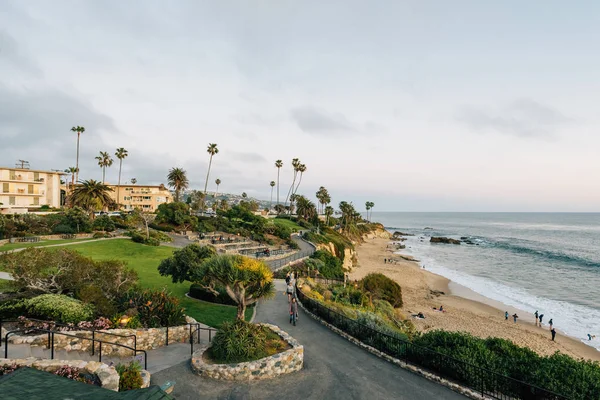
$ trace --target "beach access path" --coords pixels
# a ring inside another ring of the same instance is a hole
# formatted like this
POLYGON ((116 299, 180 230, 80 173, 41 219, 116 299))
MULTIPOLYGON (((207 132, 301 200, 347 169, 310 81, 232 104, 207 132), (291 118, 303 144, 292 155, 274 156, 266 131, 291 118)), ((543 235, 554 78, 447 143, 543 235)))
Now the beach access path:
POLYGON ((465 397, 431 381, 409 372, 373 355, 339 336, 307 315, 301 309, 297 326, 289 325, 288 305, 284 280, 276 280, 277 293, 274 299, 259 302, 255 322, 265 322, 278 325, 301 343, 304 347, 304 367, 302 371, 270 380, 254 382, 226 382, 212 380, 195 375, 191 372, 188 360, 152 375, 152 383, 161 384, 167 381, 175 381, 174 397, 180 399, 210 398, 215 399, 334 399, 409 399, 413 400, 426 399, 465 399, 465 397))

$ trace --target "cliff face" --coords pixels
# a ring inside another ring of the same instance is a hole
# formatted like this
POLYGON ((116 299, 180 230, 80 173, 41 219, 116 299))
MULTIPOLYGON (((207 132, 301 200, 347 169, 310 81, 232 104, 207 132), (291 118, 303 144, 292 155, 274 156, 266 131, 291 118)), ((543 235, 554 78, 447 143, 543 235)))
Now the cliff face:
POLYGON ((363 241, 369 239, 380 238, 387 239, 391 239, 391 234, 383 228, 377 228, 377 229, 371 232, 367 233, 363 235, 363 241))

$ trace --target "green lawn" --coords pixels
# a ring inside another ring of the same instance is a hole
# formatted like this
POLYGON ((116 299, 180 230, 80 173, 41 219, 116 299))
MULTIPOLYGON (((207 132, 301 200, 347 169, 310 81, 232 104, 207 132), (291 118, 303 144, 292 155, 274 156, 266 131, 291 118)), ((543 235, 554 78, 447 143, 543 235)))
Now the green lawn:
MULTIPOLYGON (((159 274, 157 268, 161 260, 170 256, 175 248, 164 246, 155 247, 139 244, 126 239, 116 239, 114 240, 100 241, 70 246, 68 247, 96 260, 116 259, 126 261, 129 266, 136 270, 139 276, 141 285, 145 287, 159 289, 165 288, 179 299, 186 310, 187 314, 199 321, 213 327, 219 327, 223 321, 236 319, 236 307, 220 305, 188 298, 184 295, 188 292, 190 283, 174 284, 169 277, 164 277, 159 274)), ((248 309, 246 313, 247 321, 251 318, 252 310, 248 309)))
POLYGON ((12 292, 14 290, 11 284, 11 281, 2 279, 0 279, 0 293, 12 292))
POLYGON ((297 232, 303 230, 307 230, 307 228, 304 228, 291 220, 279 218, 275 218, 271 220, 277 225, 286 227, 290 228, 293 232, 297 232))
POLYGON ((33 243, 10 243, 0 246, 0 253, 3 252, 16 249, 32 247, 42 247, 50 245, 70 243, 74 243, 86 241, 91 239, 62 239, 58 240, 44 240, 39 242, 33 243))

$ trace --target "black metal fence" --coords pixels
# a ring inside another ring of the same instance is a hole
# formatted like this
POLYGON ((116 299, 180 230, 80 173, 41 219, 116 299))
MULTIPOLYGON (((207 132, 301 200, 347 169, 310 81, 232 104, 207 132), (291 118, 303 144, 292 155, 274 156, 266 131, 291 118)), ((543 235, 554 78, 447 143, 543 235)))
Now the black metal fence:
POLYGON ((296 290, 298 298, 303 305, 312 313, 362 342, 392 357, 420 367, 446 379, 457 383, 490 398, 502 400, 516 399, 531 400, 567 400, 567 398, 552 392, 463 361, 427 348, 416 345, 408 341, 380 332, 343 315, 304 295, 300 290, 296 290))
POLYGON ((291 262, 307 257, 308 257, 314 253, 314 250, 309 250, 305 251, 300 251, 292 254, 284 258, 279 259, 275 260, 264 260, 271 268, 273 270, 280 268, 291 262))
POLYGON ((194 344, 202 344, 202 332, 209 334, 207 340, 211 344, 213 336, 217 334, 217 329, 212 328, 208 327, 202 327, 201 324, 189 324, 189 335, 191 355, 193 356, 194 350, 194 344))

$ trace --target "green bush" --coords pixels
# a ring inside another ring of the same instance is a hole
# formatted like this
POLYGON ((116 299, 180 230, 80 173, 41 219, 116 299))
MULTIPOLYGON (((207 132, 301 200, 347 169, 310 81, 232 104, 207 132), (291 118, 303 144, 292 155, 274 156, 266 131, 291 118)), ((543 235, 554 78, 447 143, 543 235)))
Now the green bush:
POLYGON ((63 323, 75 323, 92 319, 94 315, 94 310, 92 306, 70 297, 64 295, 54 294, 45 294, 26 300, 27 316, 34 318, 45 319, 63 323))
POLYGON ((334 301, 342 304, 360 306, 369 306, 369 298, 364 292, 359 289, 352 286, 353 285, 347 285, 344 289, 344 285, 338 285, 331 287, 332 296, 334 301))
POLYGON ((141 324, 147 328, 152 328, 170 326, 175 326, 185 324, 185 319, 184 310, 180 305, 178 299, 169 295, 165 290, 157 290, 147 289, 142 291, 132 290, 126 293, 120 300, 120 307, 119 311, 125 311, 134 309, 137 316, 141 324))
POLYGON ((401 287, 398 283, 386 276, 380 273, 370 273, 362 279, 360 284, 363 290, 368 292, 372 295, 372 300, 383 300, 389 302, 395 309, 403 306, 401 287))
POLYGON ((148 226, 149 226, 149 228, 159 231, 167 232, 171 232, 175 229, 171 226, 163 224, 150 223, 148 226))
POLYGON ((110 301, 99 287, 92 285, 88 285, 81 288, 77 293, 77 298, 86 304, 90 304, 94 307, 96 316, 101 317, 109 317, 113 315, 117 312, 116 306, 114 302, 110 301))
POLYGON ((115 225, 112 219, 107 215, 101 215, 96 218, 93 223, 93 229, 96 230, 107 232, 111 232, 115 230, 115 225))
POLYGON ((213 340, 209 352, 210 357, 219 362, 236 363, 259 359, 266 356, 267 334, 263 327, 237 319, 236 321, 223 323, 213 340))
POLYGON ((156 239, 161 242, 172 242, 172 238, 166 234, 160 231, 154 230, 150 230, 149 233, 150 238, 152 238, 156 239))
POLYGON ((58 234, 73 234, 77 233, 76 229, 69 225, 65 224, 57 224, 53 229, 53 233, 58 234))
POLYGON ((151 246, 159 246, 161 241, 153 237, 146 238, 146 236, 138 232, 132 232, 131 234, 131 238, 133 242, 144 244, 151 246))
POLYGON ((138 389, 142 387, 143 382, 141 372, 142 369, 140 364, 136 360, 126 365, 118 364, 115 368, 119 375, 119 392, 130 390, 138 389))
POLYGON ((325 278, 332 278, 343 279, 344 273, 342 266, 342 261, 338 258, 327 251, 322 250, 318 250, 309 258, 319 260, 324 264, 319 268, 320 275, 325 278))
POLYGON ((13 319, 26 314, 27 312, 27 299, 10 299, 4 301, 0 303, 0 319, 13 319))

